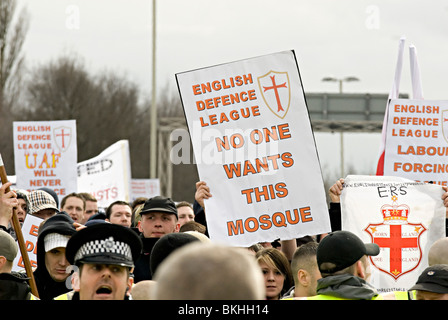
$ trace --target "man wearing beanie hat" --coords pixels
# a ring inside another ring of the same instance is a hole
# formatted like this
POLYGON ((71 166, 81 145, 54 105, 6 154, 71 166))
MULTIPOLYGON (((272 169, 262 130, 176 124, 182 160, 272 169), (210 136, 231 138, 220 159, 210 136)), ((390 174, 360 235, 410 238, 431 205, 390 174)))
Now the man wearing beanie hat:
POLYGON ((162 262, 166 258, 173 252, 179 248, 185 245, 189 244, 193 242, 200 242, 199 238, 187 233, 172 233, 163 236, 156 242, 151 252, 150 263, 150 271, 153 278, 157 268, 162 262))
POLYGON ((34 273, 37 288, 40 300, 49 300, 70 290, 66 285, 65 281, 69 275, 66 270, 70 265, 65 256, 67 243, 70 237, 77 232, 73 224, 74 222, 67 213, 62 212, 45 220, 39 228, 38 234, 36 255, 37 259, 37 267, 34 273))
POLYGON ((17 245, 11 235, 0 229, 0 300, 37 300, 37 298, 31 294, 31 290, 26 278, 19 273, 15 272, 12 272, 13 262, 17 255, 18 251, 17 245))
POLYGON ((128 298, 127 293, 131 288, 133 280, 130 276, 130 270, 134 267, 135 261, 139 256, 142 246, 141 240, 136 233, 129 228, 106 222, 91 225, 77 232, 68 242, 66 253, 67 258, 71 264, 75 264, 79 269, 79 287, 75 289, 75 293, 71 300, 123 300, 128 298))
POLYGON ((28 191, 24 190, 15 190, 19 204, 15 209, 17 214, 18 220, 22 225, 24 221, 28 210, 29 205, 28 196, 28 191))
POLYGON ((156 196, 146 200, 140 213, 141 219, 138 224, 138 229, 141 233, 141 238, 143 245, 143 251, 139 259, 136 263, 134 274, 134 278, 136 283, 143 280, 151 280, 150 263, 152 249, 156 242, 163 236, 167 234, 178 232, 178 217, 176 205, 172 199, 160 196, 156 196))

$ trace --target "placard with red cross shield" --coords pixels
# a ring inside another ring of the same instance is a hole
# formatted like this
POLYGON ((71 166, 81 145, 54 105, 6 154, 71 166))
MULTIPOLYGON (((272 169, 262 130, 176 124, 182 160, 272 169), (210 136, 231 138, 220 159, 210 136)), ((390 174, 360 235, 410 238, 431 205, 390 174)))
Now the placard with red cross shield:
POLYGON ((63 152, 67 151, 71 143, 72 134, 72 130, 70 127, 66 126, 61 126, 53 129, 54 139, 56 145, 59 149, 59 150, 63 152))
POLYGON ((427 230, 422 224, 410 223, 388 224, 384 223, 370 224, 364 230, 372 237, 372 243, 376 243, 380 248, 380 255, 370 257, 371 262, 381 271, 391 276, 396 280, 403 275, 416 269, 422 260, 422 251, 420 241, 420 236, 427 230))
POLYGON ((271 111, 278 117, 283 119, 286 115, 290 106, 291 96, 289 78, 288 72, 280 72, 272 70, 262 76, 258 77, 258 82, 261 94, 266 104, 271 111))
POLYGON ((396 291, 406 291, 416 283, 418 277, 428 265, 428 254, 433 243, 445 236, 446 209, 442 199, 445 190, 439 185, 425 183, 394 176, 377 176, 349 175, 345 179, 340 201, 342 220, 341 229, 353 232, 366 243, 376 243, 380 248, 380 254, 367 258, 368 280, 380 293, 396 291))

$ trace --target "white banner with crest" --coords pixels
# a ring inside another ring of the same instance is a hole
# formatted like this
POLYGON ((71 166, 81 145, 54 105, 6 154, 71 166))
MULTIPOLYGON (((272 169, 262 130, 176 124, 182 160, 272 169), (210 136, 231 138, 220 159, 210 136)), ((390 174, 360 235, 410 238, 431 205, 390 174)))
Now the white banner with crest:
POLYGON ((406 291, 415 284, 419 275, 428 265, 428 252, 432 244, 439 239, 445 236, 445 208, 442 200, 443 188, 437 185, 418 182, 398 177, 384 176, 350 176, 345 179, 345 184, 341 195, 342 229, 350 231, 357 235, 366 243, 377 243, 380 248, 380 254, 370 258, 372 275, 370 282, 381 292, 398 291, 406 291))

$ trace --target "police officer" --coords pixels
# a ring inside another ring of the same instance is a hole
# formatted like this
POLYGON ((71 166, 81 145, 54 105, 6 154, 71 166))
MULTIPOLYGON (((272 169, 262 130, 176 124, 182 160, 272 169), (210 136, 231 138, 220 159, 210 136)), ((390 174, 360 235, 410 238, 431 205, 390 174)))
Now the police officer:
POLYGON ((57 300, 65 299, 80 300, 123 300, 128 298, 127 292, 130 291, 133 281, 131 274, 131 270, 142 249, 142 243, 136 233, 129 228, 105 222, 91 225, 79 231, 71 237, 67 245, 66 252, 67 258, 71 264, 75 264, 78 269, 78 285, 76 286, 74 294, 58 297, 57 300))

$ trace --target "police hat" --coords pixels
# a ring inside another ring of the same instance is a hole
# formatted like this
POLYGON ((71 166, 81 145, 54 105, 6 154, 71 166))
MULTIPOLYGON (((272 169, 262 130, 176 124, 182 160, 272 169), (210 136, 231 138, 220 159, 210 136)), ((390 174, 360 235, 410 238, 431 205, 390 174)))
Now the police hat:
POLYGON ((66 252, 67 260, 72 264, 84 263, 101 264, 109 264, 130 267, 134 267, 134 262, 138 259, 142 249, 142 242, 136 233, 129 228, 119 225, 108 223, 102 223, 89 226, 79 231, 73 235, 67 243, 66 252))

